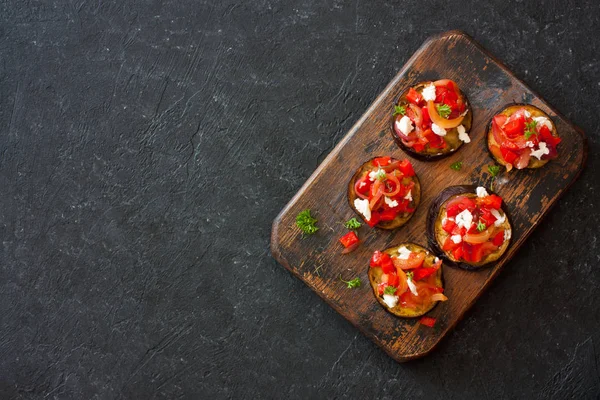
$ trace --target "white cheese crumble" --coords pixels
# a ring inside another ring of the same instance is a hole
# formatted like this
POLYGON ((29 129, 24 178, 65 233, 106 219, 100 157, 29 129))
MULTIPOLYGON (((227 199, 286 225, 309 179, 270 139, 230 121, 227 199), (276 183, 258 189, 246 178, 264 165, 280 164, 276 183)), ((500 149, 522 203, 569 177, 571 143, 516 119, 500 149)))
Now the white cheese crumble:
POLYGON ((412 190, 409 190, 409 191, 405 197, 403 198, 409 201, 413 201, 412 194, 412 190))
POLYGON ((438 126, 437 124, 433 123, 432 124, 431 128, 434 133, 439 136, 445 136, 446 134, 447 133, 445 129, 438 126))
POLYGON ((386 305, 391 308, 395 307, 397 304, 399 299, 398 296, 386 294, 383 295, 383 300, 386 305))
POLYGON ((540 141, 538 150, 531 151, 531 156, 533 156, 537 158, 539 160, 541 160, 541 157, 546 154, 549 154, 550 150, 547 147, 546 143, 545 142, 541 142, 540 141))
POLYGON ((430 84, 424 88, 421 93, 425 101, 435 101, 436 97, 436 87, 432 84, 430 84))
POLYGON ((385 179, 386 175, 386 173, 383 169, 379 168, 379 169, 375 171, 371 171, 369 174, 369 177, 370 181, 381 180, 385 179))
POLYGON ((404 115, 401 119, 396 121, 396 127, 405 135, 407 135, 414 130, 414 127, 409 117, 405 116, 404 115))
POLYGON ((458 134, 459 139, 463 142, 466 143, 470 143, 471 140, 469 136, 466 132, 465 128, 463 125, 459 125, 457 128, 458 134))
POLYGON ((504 223, 506 219, 506 217, 505 215, 501 215, 498 210, 494 209, 491 209, 490 211, 492 215, 496 218, 496 220, 494 224, 497 228, 498 227, 504 223))
POLYGON ((510 240, 511 236, 511 231, 512 230, 508 229, 504 231, 504 240, 506 241, 510 240))
POLYGON ((413 295, 418 296, 418 294, 416 286, 413 281, 412 278, 409 277, 407 280, 407 283, 409 288, 413 295))
POLYGON ((395 200, 390 199, 388 196, 384 196, 384 202, 391 208, 397 207, 398 206, 398 202, 395 200))
POLYGON ((360 199, 358 198, 354 200, 354 205, 357 210, 365 217, 366 221, 370 221, 371 217, 371 211, 369 207, 369 200, 367 199, 360 199))
POLYGON ((398 254, 398 259, 407 260, 412 252, 404 246, 403 246, 398 249, 399 256, 398 254))
POLYGON ((552 130, 552 125, 549 119, 543 116, 538 116, 540 117, 534 117, 533 120, 537 123, 538 131, 541 126, 545 126, 550 130, 552 130))
POLYGON ((456 244, 458 244, 462 242, 462 238, 461 235, 457 234, 458 235, 453 235, 451 236, 451 240, 456 244))
POLYGON ((528 141, 524 144, 527 146, 532 148, 533 146, 534 148, 534 143, 532 141, 528 141))
POLYGON ((485 197, 489 195, 487 191, 484 187, 477 187, 476 190, 477 197, 481 198, 485 197))
POLYGON ((456 216, 455 220, 456 222, 459 227, 465 227, 468 231, 471 227, 473 219, 473 215, 471 213, 467 208, 460 213, 456 216))
POLYGON ((529 111, 525 110, 522 111, 524 111, 524 115, 526 118, 530 118, 531 117, 531 113, 529 111))

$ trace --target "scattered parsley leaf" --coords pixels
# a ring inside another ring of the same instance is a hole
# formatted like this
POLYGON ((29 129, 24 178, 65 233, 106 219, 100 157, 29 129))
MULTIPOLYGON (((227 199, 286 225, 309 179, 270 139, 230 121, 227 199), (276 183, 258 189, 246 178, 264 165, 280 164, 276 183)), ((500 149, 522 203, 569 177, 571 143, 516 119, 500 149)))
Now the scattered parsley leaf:
POLYGON ((346 283, 348 289, 349 288, 356 288, 361 286, 361 281, 359 277, 353 279, 349 281, 346 281, 341 278, 341 276, 340 275, 340 280, 345 283, 346 283))
POLYGON ((452 110, 451 109, 447 104, 437 104, 436 107, 438 114, 443 118, 448 118, 452 110))
POLYGON ((361 227, 363 225, 355 218, 351 218, 351 219, 345 222, 346 229, 347 228, 353 230, 355 230, 361 227))
POLYGON ((488 166, 488 171, 493 178, 495 178, 498 174, 500 171, 500 166, 494 165, 490 165, 492 166, 488 166))
POLYGON ((526 139, 528 139, 534 134, 538 135, 536 131, 537 121, 533 120, 530 122, 526 123, 526 128, 524 132, 524 135, 526 139))
POLYGON ((379 168, 381 169, 378 169, 374 176, 375 176, 375 179, 381 180, 385 180, 386 178, 387 173, 383 169, 379 168))
POLYGON ((462 161, 458 161, 453 163, 450 165, 450 168, 456 171, 457 171, 461 170, 462 166, 462 161))
POLYGON ((495 182, 496 177, 500 171, 500 166, 496 165, 492 165, 488 166, 488 171, 492 178, 491 184, 490 185, 490 189, 493 190, 494 180, 495 182))
POLYGON ((406 114, 406 107, 402 105, 399 105, 395 106, 395 111, 393 115, 394 116, 399 115, 397 114, 404 115, 406 114))
POLYGON ((310 209, 306 209, 299 213, 296 218, 296 225, 302 230, 303 234, 307 235, 311 235, 315 233, 319 228, 314 224, 318 221, 310 215, 310 209))
POLYGON ((484 223, 480 221, 479 221, 477 225, 477 230, 480 232, 484 231, 486 228, 486 227, 485 223, 484 223))
POLYGON ((393 286, 386 286, 384 290, 384 294, 390 295, 394 295, 396 292, 397 288, 393 286))

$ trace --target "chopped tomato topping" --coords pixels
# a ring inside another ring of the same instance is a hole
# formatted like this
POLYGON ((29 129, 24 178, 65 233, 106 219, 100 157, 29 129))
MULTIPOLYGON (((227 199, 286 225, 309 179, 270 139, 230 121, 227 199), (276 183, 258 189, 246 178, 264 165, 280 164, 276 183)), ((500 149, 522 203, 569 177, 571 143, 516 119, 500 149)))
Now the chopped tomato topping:
POLYGON ((376 267, 381 266, 382 258, 383 260, 383 255, 386 254, 378 250, 376 250, 373 254, 370 261, 370 267, 376 267))
POLYGON ((445 231, 452 234, 457 225, 455 221, 449 220, 451 219, 446 218, 443 223, 442 226, 442 227, 445 231))
POLYGON ((504 241, 504 230, 502 230, 496 234, 493 238, 492 243, 496 246, 501 246, 504 241))
POLYGON ((420 324, 421 324, 428 327, 433 328, 436 322, 436 319, 431 317, 425 316, 424 316, 419 320, 420 324))
POLYGON ((524 135, 525 125, 525 118, 524 113, 516 112, 509 117, 507 122, 501 127, 505 134, 510 138, 514 138, 520 135, 524 135))
POLYGON ((412 103, 418 106, 423 102, 423 98, 415 89, 411 87, 407 95, 407 100, 412 103))
POLYGON ((386 156, 384 157, 380 157, 373 159, 372 164, 375 166, 381 167, 386 166, 390 163, 391 159, 391 157, 390 156, 386 156))
POLYGON ((413 269, 421 267, 424 261, 425 257, 425 253, 417 252, 411 252, 410 256, 406 259, 394 258, 393 262, 396 267, 404 270, 413 269))
POLYGON ((340 243, 346 248, 350 248, 349 247, 359 243, 359 239, 357 235, 354 231, 350 231, 339 239, 340 243))
POLYGON ((494 194, 492 194, 482 198, 478 198, 478 200, 479 204, 484 205, 492 209, 496 209, 497 210, 501 208, 502 203, 502 199, 501 197, 494 194))
POLYGON ((393 272, 396 272, 396 269, 392 260, 390 256, 386 253, 384 253, 380 265, 384 273, 389 274, 393 272))
POLYGON ((410 177, 415 176, 415 173, 412 165, 408 160, 404 160, 400 163, 399 168, 399 169, 404 175, 405 176, 410 177))

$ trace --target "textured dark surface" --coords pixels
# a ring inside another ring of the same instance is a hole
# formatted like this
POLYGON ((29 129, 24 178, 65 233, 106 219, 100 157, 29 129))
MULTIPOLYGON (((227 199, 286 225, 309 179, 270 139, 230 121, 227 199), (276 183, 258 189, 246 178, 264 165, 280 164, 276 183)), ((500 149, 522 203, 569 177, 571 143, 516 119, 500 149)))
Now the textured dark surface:
POLYGON ((376 2, 215 2, 173 0, 164 2, 20 1, 0 3, 0 183, 3 193, 0 221, 0 398, 257 398, 261 397, 494 398, 595 398, 600 391, 598 286, 600 282, 598 233, 600 178, 598 112, 600 81, 599 4, 594 1, 546 3, 457 2, 392 5, 376 2), (401 365, 392 360, 271 258, 268 247, 272 219, 428 35, 457 28, 469 33, 588 135, 590 156, 586 170, 459 325, 428 358, 401 365))

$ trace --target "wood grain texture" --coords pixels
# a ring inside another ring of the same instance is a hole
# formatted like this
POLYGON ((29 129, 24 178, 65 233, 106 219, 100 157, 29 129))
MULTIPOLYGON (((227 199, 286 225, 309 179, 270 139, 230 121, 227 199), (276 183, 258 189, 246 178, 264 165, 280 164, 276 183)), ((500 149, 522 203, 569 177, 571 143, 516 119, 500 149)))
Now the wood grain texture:
POLYGON ((329 304, 396 360, 401 362, 423 356, 430 352, 457 323, 528 237, 564 191, 575 181, 584 165, 587 153, 587 145, 583 133, 571 124, 471 39, 461 32, 453 31, 429 39, 413 56, 354 126, 333 150, 273 222, 271 252, 281 264, 302 280, 329 304), (484 270, 473 272, 444 267, 445 292, 450 300, 440 304, 427 314, 437 319, 436 327, 432 329, 420 325, 417 319, 398 318, 384 310, 376 300, 368 284, 368 260, 373 250, 387 248, 402 242, 413 242, 427 247, 426 216, 431 200, 447 186, 462 184, 491 184, 486 166, 494 163, 485 146, 486 128, 492 116, 507 103, 531 103, 548 114, 554 122, 563 141, 559 146, 559 157, 538 170, 503 172, 494 183, 494 190, 506 200, 504 207, 512 217, 513 241, 504 258, 484 270), (357 168, 366 160, 375 156, 388 155, 398 158, 407 158, 390 137, 390 118, 396 99, 406 87, 421 81, 441 78, 454 79, 469 98, 473 111, 472 143, 463 146, 454 154, 440 161, 426 162, 411 159, 422 186, 421 204, 408 224, 392 232, 364 227, 358 231, 364 245, 350 255, 342 255, 338 238, 347 232, 342 223, 356 214, 348 206, 345 187, 357 168), (318 219, 320 230, 313 236, 303 239, 295 225, 295 215, 309 207, 318 219), (358 289, 346 289, 339 279, 340 275, 346 278, 360 276, 364 285, 358 289), (459 172, 449 168, 454 161, 463 161, 463 167, 459 172))

